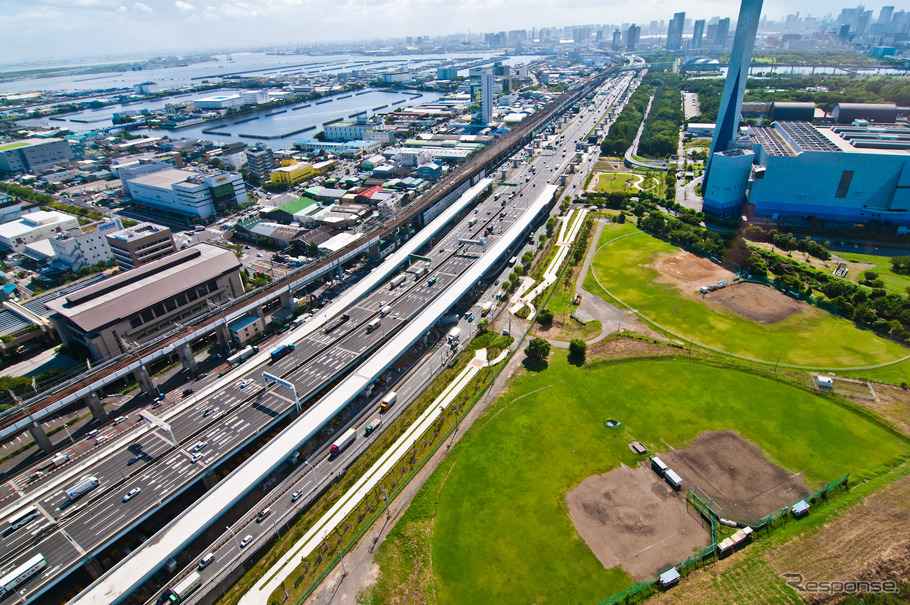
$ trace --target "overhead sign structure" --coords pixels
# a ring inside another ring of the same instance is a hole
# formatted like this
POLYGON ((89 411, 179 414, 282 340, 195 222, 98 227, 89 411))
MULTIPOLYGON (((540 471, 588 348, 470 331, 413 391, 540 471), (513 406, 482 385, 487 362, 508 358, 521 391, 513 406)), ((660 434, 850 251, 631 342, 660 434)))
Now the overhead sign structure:
POLYGON ((175 448, 179 446, 176 439, 169 424, 147 410, 143 410, 139 412, 139 416, 154 428, 158 428, 166 432, 170 436, 175 448))
MULTIPOLYGON (((267 372, 262 373, 266 388, 269 382, 273 382, 291 390, 294 397, 293 404, 294 402, 298 415, 301 411, 300 405, 295 385, 290 382, 273 375, 267 372)), ((277 397, 289 402, 291 401, 284 397, 283 397, 277 393, 272 393, 277 397)))

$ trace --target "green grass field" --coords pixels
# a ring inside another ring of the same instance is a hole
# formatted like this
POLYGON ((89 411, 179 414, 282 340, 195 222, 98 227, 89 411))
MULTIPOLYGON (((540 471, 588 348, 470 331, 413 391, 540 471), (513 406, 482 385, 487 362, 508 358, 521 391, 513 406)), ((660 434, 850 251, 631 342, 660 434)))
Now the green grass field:
MULTIPOLYGON (((718 305, 709 306, 701 302, 696 292, 684 293, 674 285, 654 281, 661 277, 658 270, 650 266, 659 260, 680 251, 675 246, 642 233, 620 239, 604 247, 595 257, 591 271, 606 289, 643 315, 683 338, 727 352, 769 362, 832 369, 870 366, 901 359, 910 353, 907 349, 855 327, 853 323, 813 307, 774 324, 759 324, 718 305)), ((637 231, 633 224, 607 226, 602 234, 599 246, 619 236, 637 231)), ((608 302, 612 300, 590 273, 585 280, 585 288, 604 297, 608 302)))
POLYGON ((631 183, 635 183, 639 180, 639 176, 624 172, 622 173, 614 173, 600 174, 597 189, 600 192, 626 191, 633 188, 626 185, 627 182, 631 183))
POLYGON ((897 274, 892 270, 891 257, 845 252, 836 252, 836 254, 848 262, 850 269, 847 278, 854 282, 858 282, 864 270, 874 270, 884 282, 886 290, 902 295, 907 295, 910 284, 910 276, 897 274), (871 269, 862 265, 874 265, 871 269))
MULTIPOLYGON (((753 374, 680 360, 648 361, 611 364, 596 363, 580 368, 567 363, 565 351, 552 353, 547 370, 517 376, 507 393, 492 405, 426 485, 437 495, 432 533, 433 587, 437 603, 593 603, 630 585, 630 578, 619 569, 605 570, 577 534, 563 506, 566 493, 588 476, 638 462, 626 445, 637 438, 656 452, 689 444, 703 431, 731 428, 760 446, 770 460, 793 472, 805 471, 807 483, 816 484, 851 471, 856 477, 907 451, 906 444, 873 422, 823 398, 753 374), (607 429, 602 422, 609 417, 622 420, 622 429, 607 429)), ((429 511, 420 510, 415 515, 425 517, 429 511)), ((398 525, 407 526, 407 514, 398 525)))

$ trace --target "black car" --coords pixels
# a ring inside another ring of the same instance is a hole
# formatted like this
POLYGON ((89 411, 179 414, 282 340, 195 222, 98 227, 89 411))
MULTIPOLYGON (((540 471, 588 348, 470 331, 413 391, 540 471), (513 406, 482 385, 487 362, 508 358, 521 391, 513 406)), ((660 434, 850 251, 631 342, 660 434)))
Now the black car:
POLYGON ((142 455, 134 455, 128 460, 127 465, 128 466, 129 466, 137 462, 142 459, 142 455))
POLYGON ((190 388, 183 390, 182 395, 184 397, 186 397, 194 393, 195 392, 194 389, 190 388))
POLYGON ((201 380, 207 377, 208 374, 204 372, 202 373, 201 373, 196 376, 196 380, 201 380))

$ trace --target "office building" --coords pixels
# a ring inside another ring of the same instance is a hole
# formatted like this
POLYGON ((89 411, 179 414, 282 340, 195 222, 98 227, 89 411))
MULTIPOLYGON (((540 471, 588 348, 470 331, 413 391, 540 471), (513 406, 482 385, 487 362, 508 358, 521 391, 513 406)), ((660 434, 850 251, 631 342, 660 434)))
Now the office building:
MULTIPOLYGON (((728 36, 729 38, 730 18, 719 19, 717 24, 716 35, 713 43, 714 47, 722 49, 726 47, 728 36)), ((753 35, 753 41, 754 39, 754 33, 753 35)), ((739 28, 737 27, 737 32, 739 28)), ((751 50, 750 55, 751 57, 751 50)))
POLYGON ((626 33, 626 51, 634 51, 640 39, 641 27, 634 24, 632 24, 628 29, 626 33))
POLYGON ((85 266, 94 266, 113 259, 113 253, 108 243, 107 234, 123 228, 120 217, 115 215, 112 219, 90 223, 51 237, 49 241, 54 254, 55 262, 68 268, 73 271, 78 271, 85 266))
POLYGON ((690 44, 690 48, 695 49, 701 49, 703 42, 703 38, 705 27, 705 20, 701 19, 702 20, 695 20, 693 28, 693 37, 690 44))
POLYGON ((316 175, 316 171, 311 163, 298 162, 287 166, 283 166, 272 170, 270 174, 270 183, 291 186, 295 185, 316 175))
POLYGON ((714 154, 726 151, 738 135, 741 112, 753 47, 761 14, 762 0, 742 0, 739 17, 727 74, 718 113, 715 131, 704 175, 703 190, 707 192, 710 181, 714 154))
POLYGON ((381 136, 372 139, 367 136, 374 131, 386 133, 382 125, 367 122, 366 118, 362 117, 356 122, 341 122, 324 126, 324 134, 327 141, 344 142, 358 140, 381 140, 381 136))
POLYGON ((260 181, 268 180, 272 169, 274 168, 274 155, 270 148, 261 144, 257 144, 245 150, 247 161, 247 168, 250 174, 255 177, 260 181))
POLYGON ((471 122, 475 125, 488 125, 492 120, 493 78, 492 72, 488 69, 481 70, 477 69, 470 70, 471 118, 471 122))
POLYGON ((154 82, 146 82, 142 83, 133 85, 134 91, 136 94, 140 94, 144 95, 149 94, 154 94, 160 92, 160 88, 158 84, 154 82))
POLYGON ((4 143, 0 143, 0 173, 15 173, 35 170, 50 166, 64 163, 72 160, 73 156, 69 143, 63 139, 55 138, 45 139, 28 139, 4 143))
POLYGON ((15 252, 22 252, 27 245, 39 240, 43 240, 79 227, 79 223, 76 217, 55 211, 37 211, 24 215, 18 219, 0 225, 0 246, 15 252))
POLYGON ((617 52, 623 50, 622 39, 622 33, 619 29, 613 31, 611 50, 617 52))
POLYGON ((444 80, 450 80, 458 77, 458 69, 454 67, 438 67, 437 70, 437 79, 444 80))
POLYGON ((201 244, 130 271, 124 272, 93 285, 46 302, 45 306, 53 312, 52 318, 64 343, 77 342, 85 346, 96 360, 110 359, 126 351, 130 342, 141 343, 209 311, 209 303, 217 305, 243 294, 240 272, 241 265, 234 252, 206 244, 201 244))
POLYGON ((669 23, 666 46, 667 50, 682 50, 682 39, 685 20, 685 12, 679 12, 674 14, 673 18, 669 23))
POLYGON ((239 173, 219 171, 204 173, 173 169, 165 164, 159 164, 158 169, 130 178, 121 176, 125 192, 132 198, 134 206, 147 209, 150 213, 163 213, 165 217, 174 220, 188 220, 205 219, 247 202, 245 185, 239 173))
POLYGON ((142 223, 112 232, 106 235, 107 242, 113 259, 121 270, 126 271, 155 261, 177 251, 173 236, 169 228, 149 223, 142 223))

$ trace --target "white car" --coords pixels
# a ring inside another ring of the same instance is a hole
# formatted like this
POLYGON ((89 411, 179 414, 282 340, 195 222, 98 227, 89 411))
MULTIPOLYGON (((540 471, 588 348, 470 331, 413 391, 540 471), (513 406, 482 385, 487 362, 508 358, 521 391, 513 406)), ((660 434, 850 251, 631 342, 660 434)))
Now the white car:
POLYGON ((240 542, 240 547, 243 548, 252 541, 253 538, 252 535, 247 534, 240 542))
POLYGON ((248 386, 254 382, 252 379, 245 379, 240 381, 237 385, 238 388, 242 389, 248 386))
POLYGON ((204 453, 196 453, 192 455, 191 460, 190 458, 191 463, 195 463, 203 459, 205 455, 204 453))
POLYGON ((120 416, 114 419, 112 424, 116 426, 117 425, 127 420, 127 416, 120 416))
POLYGON ((192 449, 192 453, 196 453, 198 452, 207 446, 207 442, 205 441, 199 441, 194 445, 192 449))
POLYGON ((124 503, 127 502, 135 496, 140 493, 141 489, 142 488, 136 487, 131 490, 124 496, 122 500, 124 503))
POLYGON ((109 440, 110 438, 106 435, 100 435, 95 441, 95 445, 99 445, 109 440))

